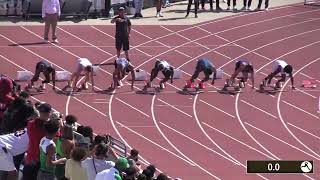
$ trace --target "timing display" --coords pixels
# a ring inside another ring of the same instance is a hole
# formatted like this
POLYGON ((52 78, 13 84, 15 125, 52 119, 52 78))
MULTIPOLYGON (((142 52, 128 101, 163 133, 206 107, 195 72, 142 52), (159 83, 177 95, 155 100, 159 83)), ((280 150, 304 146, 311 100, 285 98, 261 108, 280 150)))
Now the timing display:
POLYGON ((247 173, 313 173, 314 166, 313 161, 309 160, 304 160, 306 161, 247 161, 247 173))

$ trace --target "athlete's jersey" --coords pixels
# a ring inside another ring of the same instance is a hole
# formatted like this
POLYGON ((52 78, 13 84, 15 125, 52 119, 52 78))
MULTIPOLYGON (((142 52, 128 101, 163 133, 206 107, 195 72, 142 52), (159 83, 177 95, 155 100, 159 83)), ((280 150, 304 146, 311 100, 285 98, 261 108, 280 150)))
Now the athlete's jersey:
POLYGON ((166 61, 164 60, 160 60, 158 64, 158 68, 161 69, 163 70, 161 71, 163 71, 170 68, 170 64, 166 61))
POLYGON ((281 60, 275 60, 272 65, 273 71, 276 71, 280 65, 281 68, 281 73, 284 73, 284 68, 288 65, 285 61, 281 60))
POLYGON ((123 58, 117 58, 115 62, 117 67, 119 67, 123 70, 129 66, 129 61, 127 59, 123 58))
POLYGON ((10 153, 14 156, 21 154, 27 151, 29 142, 29 138, 27 133, 27 129, 26 128, 23 130, 17 131, 13 133, 2 135, 0 135, 0 147, 5 147, 9 153, 10 153))

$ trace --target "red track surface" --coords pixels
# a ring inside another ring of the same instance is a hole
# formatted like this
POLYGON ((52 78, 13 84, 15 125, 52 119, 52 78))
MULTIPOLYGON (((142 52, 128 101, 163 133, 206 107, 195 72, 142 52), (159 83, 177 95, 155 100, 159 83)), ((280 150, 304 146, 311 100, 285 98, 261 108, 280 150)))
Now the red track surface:
MULTIPOLYGON (((243 14, 193 26, 133 26, 131 42, 133 47, 130 52, 131 60, 137 67, 150 71, 157 57, 169 60, 174 66, 179 67, 188 74, 184 74, 184 79, 177 80, 162 93, 155 96, 132 93, 129 86, 125 86, 113 95, 86 92, 70 97, 63 94, 58 94, 49 89, 45 94, 34 96, 38 99, 50 102, 59 112, 75 114, 81 119, 80 124, 92 126, 97 134, 108 133, 122 139, 130 146, 141 150, 142 161, 154 163, 160 170, 174 177, 180 177, 185 180, 238 179, 306 179, 310 178, 319 179, 320 161, 319 136, 319 115, 317 109, 319 91, 290 91, 288 84, 284 87, 286 91, 273 96, 259 93, 247 87, 244 92, 234 96, 224 95, 214 92, 208 92, 194 96, 176 93, 193 72, 196 60, 200 57, 208 57, 213 59, 215 65, 224 69, 226 73, 231 74, 234 68, 234 60, 239 57, 246 57, 255 64, 257 85, 269 70, 272 59, 281 57, 294 66, 296 84, 300 83, 307 75, 320 80, 319 70, 320 64, 320 9, 298 5, 294 5, 271 10, 272 11, 243 14), (307 176, 292 174, 279 175, 263 174, 246 174, 246 160, 271 160, 269 159, 302 160, 315 160, 315 173, 307 176)), ((57 65, 59 69, 74 70, 74 60, 78 57, 86 57, 96 63, 114 60, 114 26, 60 26, 58 32, 60 44, 8 46, 17 43, 32 43, 41 42, 43 26, 17 27, 0 27, 0 72, 15 77, 16 71, 24 69, 34 71, 36 62, 45 58, 57 65)), ((96 79, 96 87, 103 90, 110 86, 112 67, 104 67, 96 79)), ((207 87, 208 91, 223 87, 224 80, 218 80, 215 87, 207 87)), ((59 88, 65 87, 65 83, 58 83, 59 88)), ((138 89, 143 86, 138 84, 138 89)))

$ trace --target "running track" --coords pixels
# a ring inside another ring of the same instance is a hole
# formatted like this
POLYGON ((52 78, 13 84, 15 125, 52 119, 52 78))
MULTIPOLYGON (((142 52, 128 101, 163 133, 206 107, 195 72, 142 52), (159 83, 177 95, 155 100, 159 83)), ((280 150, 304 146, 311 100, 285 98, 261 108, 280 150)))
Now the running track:
MULTIPOLYGON (((319 81, 320 51, 320 9, 299 4, 272 9, 268 12, 257 12, 233 16, 192 26, 133 26, 130 55, 133 63, 138 68, 150 71, 157 57, 167 59, 173 66, 182 68, 184 78, 174 81, 173 85, 168 84, 164 93, 153 95, 144 95, 131 91, 128 85, 108 95, 103 91, 110 86, 112 67, 103 67, 95 80, 98 93, 82 92, 78 95, 70 96, 51 91, 50 86, 46 93, 34 96, 38 100, 50 102, 57 110, 66 114, 76 114, 80 119, 80 124, 92 126, 97 134, 108 133, 123 140, 128 147, 140 149, 142 164, 154 163, 158 167, 160 172, 165 172, 174 177, 179 177, 185 180, 208 179, 319 179, 320 143, 318 105, 319 89, 312 91, 300 88, 298 84, 303 80, 312 77, 319 81), (256 70, 256 86, 270 71, 270 64, 274 58, 282 58, 294 66, 297 91, 291 91, 288 82, 284 87, 284 91, 273 95, 261 94, 247 86, 244 92, 234 96, 220 94, 215 91, 223 86, 224 80, 217 80, 214 87, 208 85, 207 92, 197 95, 183 95, 177 93, 193 72, 196 60, 201 57, 208 57, 214 60, 214 64, 226 71, 225 78, 234 71, 234 61, 242 56, 253 62, 256 70), (280 175, 270 174, 246 174, 246 160, 272 160, 270 159, 301 160, 314 160, 316 173, 307 175, 287 174, 280 175)), ((36 62, 45 57, 60 70, 74 71, 74 60, 79 57, 87 57, 95 63, 114 61, 114 26, 60 26, 58 32, 60 44, 41 44, 43 27, 39 26, 23 26, 7 27, 0 27, 0 72, 15 77, 16 71, 24 69, 34 71, 36 62)), ((144 84, 137 82, 135 89, 138 93, 144 84)), ((58 83, 58 88, 63 88, 66 83, 58 83)))

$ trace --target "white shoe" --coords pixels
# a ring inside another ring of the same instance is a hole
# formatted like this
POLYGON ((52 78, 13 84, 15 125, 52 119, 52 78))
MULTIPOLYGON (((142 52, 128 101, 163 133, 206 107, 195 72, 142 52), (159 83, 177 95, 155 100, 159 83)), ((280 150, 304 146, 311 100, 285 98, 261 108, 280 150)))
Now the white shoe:
POLYGON ((55 39, 51 42, 53 43, 57 43, 55 44, 59 43, 57 39, 55 39))
POLYGON ((122 81, 120 79, 118 83, 121 88, 123 85, 122 81))
POLYGON ((45 84, 42 84, 42 86, 41 84, 39 88, 42 90, 45 90, 46 88, 45 84))
POLYGON ((87 90, 89 88, 87 83, 83 83, 85 84, 82 84, 82 89, 87 90))
POLYGON ((160 89, 164 89, 165 88, 165 84, 163 83, 160 84, 160 89))
POLYGON ((270 8, 265 8, 265 11, 268 11, 269 9, 270 8))
POLYGON ((160 13, 162 12, 158 12, 156 15, 157 18, 162 17, 164 16, 160 13))
POLYGON ((237 9, 234 5, 233 10, 233 11, 237 11, 237 9))

